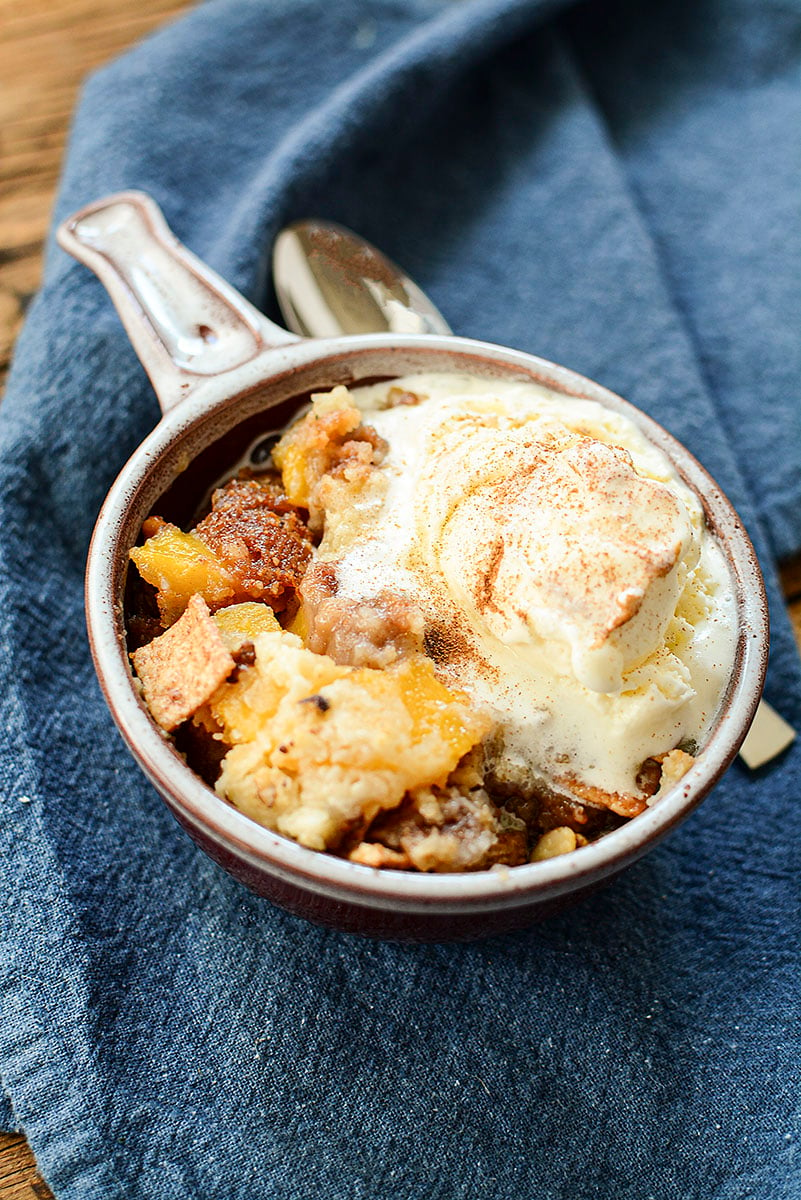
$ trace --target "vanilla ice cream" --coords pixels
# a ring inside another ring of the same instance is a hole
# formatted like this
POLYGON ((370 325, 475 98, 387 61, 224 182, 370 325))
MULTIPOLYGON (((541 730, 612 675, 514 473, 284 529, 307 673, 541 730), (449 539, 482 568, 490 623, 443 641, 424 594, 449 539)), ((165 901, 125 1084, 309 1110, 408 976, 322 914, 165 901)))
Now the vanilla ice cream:
POLYGON ((638 793, 637 775, 644 760, 704 739, 732 671, 737 635, 733 586, 722 552, 706 527, 700 502, 633 422, 593 401, 569 398, 532 383, 442 373, 415 376, 343 393, 387 445, 373 484, 355 495, 333 490, 325 509, 324 534, 315 558, 335 565, 338 601, 365 602, 393 593, 415 605, 425 618, 425 646, 442 678, 491 713, 496 728, 487 745, 492 771, 498 781, 519 787, 543 780, 569 789, 581 786, 624 796, 638 793))

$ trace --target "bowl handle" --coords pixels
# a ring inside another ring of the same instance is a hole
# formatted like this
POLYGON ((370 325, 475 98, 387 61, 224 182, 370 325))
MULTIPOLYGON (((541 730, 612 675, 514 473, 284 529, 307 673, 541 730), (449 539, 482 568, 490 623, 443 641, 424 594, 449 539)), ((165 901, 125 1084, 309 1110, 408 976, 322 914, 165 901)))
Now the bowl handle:
POLYGON ((130 191, 113 194, 79 210, 60 225, 56 234, 59 245, 95 272, 108 291, 134 347, 151 380, 164 413, 190 394, 202 380, 226 373, 261 355, 267 349, 299 340, 269 320, 174 237, 156 203, 145 193, 130 191))

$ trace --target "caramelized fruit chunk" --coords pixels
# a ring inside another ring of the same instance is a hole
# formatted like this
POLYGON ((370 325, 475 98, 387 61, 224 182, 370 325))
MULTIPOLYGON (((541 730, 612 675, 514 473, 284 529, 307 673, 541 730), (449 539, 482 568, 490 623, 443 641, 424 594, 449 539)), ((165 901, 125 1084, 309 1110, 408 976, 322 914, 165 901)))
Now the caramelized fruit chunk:
POLYGON ((212 510, 196 527, 194 532, 216 555, 233 580, 236 600, 263 600, 276 611, 283 611, 293 599, 312 556, 312 536, 296 507, 290 504, 275 475, 234 478, 213 493, 212 510))
POLYGON ((361 413, 353 404, 346 388, 340 386, 327 393, 313 396, 313 409, 287 431, 273 450, 273 460, 280 471, 287 495, 292 503, 308 510, 310 527, 318 533, 323 528, 325 504, 321 491, 327 481, 344 475, 352 486, 369 477, 372 468, 383 459, 387 445, 371 426, 361 425, 361 413))
POLYGON ((297 508, 289 502, 275 473, 260 476, 240 476, 214 491, 211 511, 189 534, 157 517, 148 519, 143 528, 147 541, 130 552, 142 578, 157 589, 157 600, 162 626, 167 627, 179 618, 193 595, 201 595, 212 613, 226 605, 252 600, 266 603, 275 611, 282 611, 295 601, 296 593, 312 555, 311 535, 297 508))
POLYGON ((143 546, 132 548, 130 555, 142 578, 157 589, 157 600, 163 626, 167 627, 173 624, 185 610, 192 596, 201 596, 210 610, 232 601, 235 593, 235 580, 217 556, 201 539, 170 524, 162 523, 158 532, 147 540, 143 546))
POLYGON ((252 643, 259 633, 280 631, 281 628, 272 610, 264 604, 253 602, 246 602, 226 607, 214 614, 213 620, 226 646, 234 653, 243 643, 252 643))

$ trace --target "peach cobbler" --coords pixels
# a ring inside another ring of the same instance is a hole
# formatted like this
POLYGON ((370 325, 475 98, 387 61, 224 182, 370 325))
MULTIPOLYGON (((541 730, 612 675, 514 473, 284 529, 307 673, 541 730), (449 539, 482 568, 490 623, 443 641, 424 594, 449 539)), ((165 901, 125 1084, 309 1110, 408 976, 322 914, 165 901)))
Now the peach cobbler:
POLYGON ((130 555, 137 571, 127 622, 133 662, 150 713, 195 770, 229 803, 261 824, 306 846, 374 867, 455 872, 537 861, 584 846, 657 801, 689 768, 715 713, 732 669, 736 633, 731 579, 696 497, 631 420, 592 401, 565 397, 533 383, 434 373, 319 395, 276 443, 266 471, 242 471, 214 490, 206 510, 188 531, 152 515, 130 555))

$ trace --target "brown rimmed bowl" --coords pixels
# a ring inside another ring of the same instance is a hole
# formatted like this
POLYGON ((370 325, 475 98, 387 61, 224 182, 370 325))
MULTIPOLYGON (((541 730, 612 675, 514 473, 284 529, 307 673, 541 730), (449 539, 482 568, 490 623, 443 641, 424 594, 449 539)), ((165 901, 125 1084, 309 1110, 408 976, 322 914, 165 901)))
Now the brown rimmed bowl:
POLYGON ((81 210, 59 227, 59 244, 95 271, 107 288, 159 397, 164 417, 122 469, 101 510, 90 547, 86 579, 87 625, 97 673, 110 710, 131 752, 184 829, 207 854, 253 892, 320 924, 373 936, 429 941, 474 938, 524 927, 597 888, 652 848, 699 804, 733 760, 757 710, 767 664, 768 626, 764 587, 753 548, 731 503, 691 454, 655 422, 613 393, 565 368, 521 352, 454 336, 377 334, 304 341, 274 325, 174 239, 153 201, 139 192, 120 193, 81 210), (272 433, 282 428, 311 392, 425 371, 463 371, 491 379, 535 381, 565 395, 594 400, 626 416, 669 458, 681 478, 700 497, 709 527, 723 549, 735 584, 739 636, 733 672, 717 718, 688 774, 652 807, 594 843, 564 856, 523 866, 449 876, 371 869, 304 847, 255 823, 225 802, 194 773, 151 718, 135 684, 127 654, 124 600, 129 551, 153 509, 179 524, 190 520, 210 487, 272 433))

